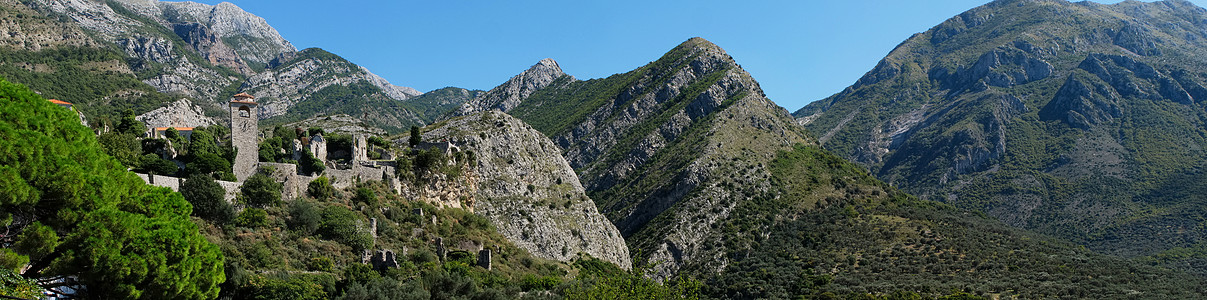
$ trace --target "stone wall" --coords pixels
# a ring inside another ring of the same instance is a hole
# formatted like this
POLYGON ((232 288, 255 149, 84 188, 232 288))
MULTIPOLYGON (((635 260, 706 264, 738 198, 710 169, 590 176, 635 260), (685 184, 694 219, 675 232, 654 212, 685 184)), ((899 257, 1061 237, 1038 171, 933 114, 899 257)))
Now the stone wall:
MULTIPOLYGON (((134 173, 138 176, 145 182, 151 185, 170 188, 171 190, 179 192, 180 185, 183 183, 184 179, 176 177, 158 175, 154 175, 152 179, 148 174, 138 173, 134 173)), ((215 180, 225 191, 224 199, 232 203, 239 191, 241 186, 241 182, 234 182, 215 180)))
POLYGON ((297 166, 293 164, 260 162, 261 167, 271 167, 274 171, 269 175, 276 181, 282 183, 282 200, 288 201, 303 196, 309 183, 317 177, 311 176, 298 175, 297 166))
MULTIPOLYGON (((373 162, 358 162, 352 164, 350 169, 343 169, 329 168, 324 171, 324 175, 328 178, 336 189, 342 189, 353 185, 357 182, 369 181, 369 180, 386 182, 389 185, 394 186, 394 167, 390 166, 379 165, 373 162)), ((395 188, 397 193, 397 186, 395 188)))
POLYGON ((135 173, 148 184, 156 186, 165 187, 172 189, 174 191, 179 191, 179 187, 183 180, 179 178, 175 177, 166 176, 158 175, 151 175, 139 173, 135 173))

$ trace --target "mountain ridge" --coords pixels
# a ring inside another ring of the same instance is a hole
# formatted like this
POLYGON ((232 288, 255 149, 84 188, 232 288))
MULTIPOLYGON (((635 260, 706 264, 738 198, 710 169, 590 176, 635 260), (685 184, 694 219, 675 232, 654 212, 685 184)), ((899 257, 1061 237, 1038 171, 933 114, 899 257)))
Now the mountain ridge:
POLYGON ((1088 2, 1042 1, 998 1, 967 11, 905 41, 850 88, 798 110, 794 115, 812 131, 821 134, 825 147, 871 168, 880 178, 926 198, 952 203, 962 208, 984 211, 1006 223, 1073 240, 1098 251, 1130 257, 1158 255, 1173 248, 1192 247, 1205 235, 1197 229, 1197 216, 1202 214, 1193 197, 1174 199, 1167 195, 1200 188, 1190 180, 1204 160, 1201 117, 1207 94, 1202 70, 1207 69, 1207 11, 1186 1, 1126 2, 1108 5, 1088 2))

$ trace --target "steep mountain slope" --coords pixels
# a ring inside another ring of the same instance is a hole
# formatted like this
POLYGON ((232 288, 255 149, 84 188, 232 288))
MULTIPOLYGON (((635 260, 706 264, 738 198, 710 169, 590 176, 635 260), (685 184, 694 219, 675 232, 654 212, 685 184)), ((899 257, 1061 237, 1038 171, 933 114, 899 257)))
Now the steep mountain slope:
POLYGON ((503 84, 489 91, 474 98, 462 105, 456 111, 450 112, 450 116, 460 116, 495 109, 503 111, 509 111, 534 92, 549 85, 559 78, 567 75, 563 73, 558 64, 552 59, 546 58, 522 73, 513 77, 503 84))
POLYGON ((406 105, 412 108, 412 111, 420 115, 420 118, 427 123, 433 122, 444 115, 456 111, 465 103, 476 98, 485 93, 485 91, 479 90, 471 90, 454 87, 447 87, 427 92, 423 94, 406 100, 406 105))
POLYGON ((1081 295, 1123 296, 1132 291, 1158 296, 1195 297, 1201 283, 1189 275, 1097 254, 933 202, 918 200, 876 180, 861 168, 819 148, 787 112, 764 97, 756 82, 716 45, 696 37, 680 45, 656 61, 637 70, 600 79, 579 81, 564 75, 526 97, 508 111, 554 139, 581 178, 588 194, 625 237, 637 266, 649 261, 656 278, 690 275, 707 281, 712 296, 739 298, 780 298, 915 291, 934 296, 965 288, 973 294, 1042 297, 1081 295), (1177 282, 1159 281, 1163 277, 1179 278, 1177 282), (1057 278, 1039 274, 1062 274, 1057 278))
POLYGON ((450 142, 466 151, 471 151, 477 162, 475 170, 479 177, 478 190, 479 195, 474 205, 475 213, 485 216, 498 226, 498 231, 519 246, 539 257, 569 262, 581 252, 616 264, 626 269, 631 267, 629 252, 619 232, 597 209, 594 202, 588 197, 573 170, 561 155, 558 147, 544 135, 512 116, 495 111, 488 111, 455 118, 426 127, 423 140, 450 142))
POLYGON ((412 89, 394 87, 365 69, 329 52, 316 48, 309 48, 294 54, 286 55, 271 63, 265 71, 250 77, 239 90, 258 96, 256 101, 261 104, 258 115, 269 125, 296 121, 318 115, 347 114, 359 117, 369 124, 394 132, 398 132, 412 125, 425 123, 403 105, 402 99, 420 94, 412 89), (389 89, 382 89, 383 82, 389 89))
POLYGON ((281 123, 313 117, 320 112, 362 114, 371 124, 392 130, 425 123, 398 102, 422 94, 413 89, 394 85, 363 68, 334 55, 318 49, 297 50, 263 19, 228 3, 209 5, 191 2, 163 2, 151 0, 109 0, 53 1, 3 1, 3 14, 12 14, 2 24, 10 34, 0 41, 12 51, 4 57, 6 70, 0 70, 0 76, 26 84, 48 96, 82 104, 82 110, 90 116, 110 116, 126 108, 141 113, 186 97, 212 118, 225 118, 223 102, 238 91, 263 92, 269 105, 261 106, 260 117, 269 119, 266 124, 281 123), (77 88, 73 86, 90 86, 94 88, 77 88))
POLYGON ((878 177, 919 195, 987 213, 1007 223, 1072 239, 1100 251, 1127 256, 1156 254, 1175 247, 1195 247, 1204 237, 1202 196, 1203 182, 1198 180, 1207 155, 1207 105, 1207 11, 1185 1, 1127 2, 1111 5, 1054 1, 998 1, 970 10, 902 43, 852 87, 795 113, 829 150, 871 167, 878 177))

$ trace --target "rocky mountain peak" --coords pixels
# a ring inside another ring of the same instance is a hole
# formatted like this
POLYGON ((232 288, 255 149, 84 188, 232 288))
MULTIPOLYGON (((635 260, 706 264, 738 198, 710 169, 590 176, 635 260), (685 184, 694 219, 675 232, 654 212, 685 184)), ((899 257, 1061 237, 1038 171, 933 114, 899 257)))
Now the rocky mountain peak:
POLYGON ((478 112, 496 109, 507 112, 519 105, 522 100, 537 91, 548 86, 556 80, 566 75, 555 60, 547 57, 520 74, 513 77, 503 84, 464 104, 449 116, 462 116, 478 112))

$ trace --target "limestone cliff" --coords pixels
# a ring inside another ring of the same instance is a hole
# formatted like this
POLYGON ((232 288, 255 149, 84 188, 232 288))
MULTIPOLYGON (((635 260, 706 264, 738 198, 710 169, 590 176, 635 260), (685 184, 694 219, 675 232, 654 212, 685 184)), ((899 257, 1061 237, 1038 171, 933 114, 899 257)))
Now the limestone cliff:
POLYGON ((195 127, 216 125, 216 123, 213 119, 208 117, 203 114, 202 110, 187 99, 181 99, 168 105, 137 116, 136 120, 143 122, 148 128, 161 127, 195 127))
POLYGON ((598 212, 595 203, 586 194, 574 171, 560 153, 560 148, 538 131, 518 119, 497 111, 489 111, 455 118, 426 127, 423 137, 425 141, 448 141, 466 151, 472 151, 476 159, 475 172, 479 178, 474 211, 492 220, 502 234, 521 247, 540 257, 567 261, 573 259, 580 252, 615 263, 625 268, 631 268, 629 253, 624 240, 614 226, 598 212))

